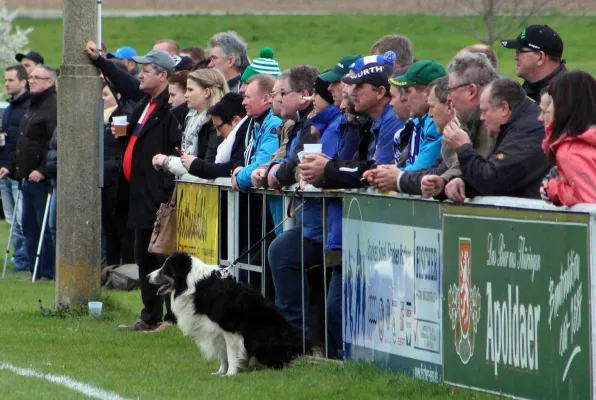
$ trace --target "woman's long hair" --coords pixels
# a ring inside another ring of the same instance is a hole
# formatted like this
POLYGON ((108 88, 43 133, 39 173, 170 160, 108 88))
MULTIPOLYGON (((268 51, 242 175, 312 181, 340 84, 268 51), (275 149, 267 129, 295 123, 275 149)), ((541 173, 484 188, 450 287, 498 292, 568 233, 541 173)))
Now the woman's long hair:
POLYGON ((581 71, 575 71, 562 74, 550 82, 548 92, 551 95, 553 103, 553 112, 552 133, 550 137, 549 146, 563 136, 575 137, 581 135, 592 126, 596 124, 596 80, 588 73, 581 71))
POLYGON ((212 68, 213 69, 199 69, 192 72, 188 75, 188 79, 193 81, 204 89, 211 89, 211 95, 208 101, 209 105, 205 108, 208 109, 218 103, 229 90, 226 80, 222 73, 216 69, 212 68))

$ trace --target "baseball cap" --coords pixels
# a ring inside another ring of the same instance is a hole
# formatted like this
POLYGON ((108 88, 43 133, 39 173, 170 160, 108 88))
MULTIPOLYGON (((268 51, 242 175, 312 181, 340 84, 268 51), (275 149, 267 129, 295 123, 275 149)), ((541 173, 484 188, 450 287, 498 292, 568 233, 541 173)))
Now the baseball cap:
POLYGON ((112 53, 108 53, 107 56, 108 59, 114 58, 121 59, 126 59, 130 60, 134 57, 138 56, 138 55, 134 48, 128 46, 124 46, 117 49, 116 52, 112 53))
POLYGON ((349 71, 351 65, 362 56, 356 55, 348 55, 341 58, 337 64, 330 70, 319 75, 319 78, 324 81, 331 83, 340 81, 349 71))
POLYGON ((176 56, 173 56, 175 63, 175 71, 191 71, 194 65, 194 62, 191 57, 185 56, 180 56, 174 55, 176 56))
POLYGON ((38 53, 34 51, 30 51, 26 53, 20 53, 16 54, 15 58, 19 63, 21 62, 24 57, 33 61, 37 64, 44 64, 44 58, 38 53))
POLYGON ((151 50, 147 55, 139 57, 140 56, 132 57, 133 61, 137 62, 139 64, 154 64, 159 66, 169 71, 175 71, 176 63, 174 59, 170 54, 165 51, 161 50, 151 50))
POLYGON ((372 63, 362 68, 359 72, 352 76, 345 76, 341 81, 347 84, 364 84, 368 83, 374 86, 378 87, 382 86, 389 90, 389 78, 393 72, 393 69, 387 65, 382 63, 372 63))
POLYGON ((393 68, 396 58, 396 54, 392 51, 388 51, 382 55, 375 55, 365 56, 358 59, 349 67, 352 72, 356 74, 365 66, 370 64, 377 63, 381 63, 393 68))
POLYGON ((562 57, 564 46, 561 38, 553 29, 546 25, 531 25, 522 31, 522 33, 515 39, 501 41, 501 44, 506 48, 519 50, 520 49, 526 47, 536 51, 541 51, 550 56, 558 58, 562 57))
POLYGON ((431 60, 424 60, 415 63, 409 68, 405 74, 394 78, 390 78, 389 81, 391 85, 403 88, 407 88, 416 84, 427 86, 436 79, 446 76, 448 75, 444 67, 440 64, 431 60))

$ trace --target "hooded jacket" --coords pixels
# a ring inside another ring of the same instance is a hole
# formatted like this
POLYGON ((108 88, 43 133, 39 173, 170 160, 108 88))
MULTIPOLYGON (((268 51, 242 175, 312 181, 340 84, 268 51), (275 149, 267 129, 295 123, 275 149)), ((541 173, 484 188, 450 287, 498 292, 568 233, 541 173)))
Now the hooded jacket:
POLYGON ((550 179, 547 184, 547 194, 554 204, 568 206, 572 206, 579 203, 596 203, 596 126, 593 126, 577 137, 562 136, 550 146, 555 153, 557 168, 559 173, 558 177, 550 179))
POLYGON ((252 128, 252 135, 247 134, 245 138, 246 147, 245 154, 245 166, 237 173, 236 177, 238 185, 241 189, 247 189, 252 186, 251 177, 252 172, 260 165, 264 164, 270 160, 271 156, 279 147, 279 138, 277 134, 277 130, 283 121, 278 117, 269 109, 263 115, 258 118, 254 118, 251 122, 252 126, 247 129, 250 134, 252 128))

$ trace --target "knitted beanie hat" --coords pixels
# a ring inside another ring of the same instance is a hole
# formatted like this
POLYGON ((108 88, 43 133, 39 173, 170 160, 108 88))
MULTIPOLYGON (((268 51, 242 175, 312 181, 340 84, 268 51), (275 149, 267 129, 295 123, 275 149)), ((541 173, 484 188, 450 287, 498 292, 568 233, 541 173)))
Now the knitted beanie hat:
POLYGON ((242 75, 241 80, 244 83, 246 83, 250 77, 261 74, 268 74, 277 77, 281 74, 281 70, 277 61, 273 59, 274 53, 272 49, 268 47, 264 47, 261 51, 260 49, 259 58, 254 59, 250 65, 246 69, 242 75))

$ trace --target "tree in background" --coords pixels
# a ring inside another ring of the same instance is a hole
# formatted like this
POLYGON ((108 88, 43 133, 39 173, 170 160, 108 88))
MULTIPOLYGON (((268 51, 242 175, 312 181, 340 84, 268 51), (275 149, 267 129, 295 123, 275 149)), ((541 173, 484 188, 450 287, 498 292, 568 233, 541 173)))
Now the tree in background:
POLYGON ((32 28, 28 28, 22 31, 19 26, 14 27, 13 22, 17 12, 12 12, 7 9, 5 4, 5 0, 0 0, 0 68, 4 69, 5 68, 16 63, 15 58, 15 54, 22 52, 29 41, 28 36, 33 30, 32 28))
POLYGON ((469 11, 468 15, 465 19, 467 23, 467 31, 479 41, 492 47, 495 42, 508 36, 513 34, 517 35, 528 23, 530 19, 539 15, 543 15, 556 12, 563 10, 573 10, 577 8, 577 2, 574 0, 459 0, 460 5, 469 11), (477 23, 477 17, 483 20, 479 27, 477 23))

